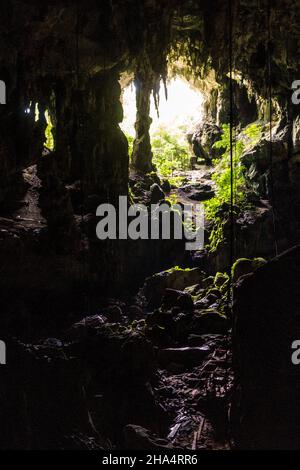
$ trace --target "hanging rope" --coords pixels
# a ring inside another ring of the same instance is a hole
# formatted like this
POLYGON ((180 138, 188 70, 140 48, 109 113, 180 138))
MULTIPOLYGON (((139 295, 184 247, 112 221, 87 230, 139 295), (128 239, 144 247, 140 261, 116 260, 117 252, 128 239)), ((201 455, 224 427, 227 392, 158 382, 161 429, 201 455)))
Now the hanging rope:
POLYGON ((233 140, 234 123, 233 104, 233 28, 232 5, 232 0, 228 0, 228 22, 229 32, 228 30, 229 40, 229 101, 230 105, 229 112, 230 140, 230 207, 229 212, 230 234, 229 270, 230 283, 229 292, 229 300, 231 304, 232 278, 232 267, 234 260, 234 175, 233 140))
MULTIPOLYGON (((82 268, 80 271, 80 280, 83 303, 83 310, 84 318, 90 314, 90 300, 85 283, 85 278, 89 262, 87 255, 87 249, 86 242, 83 230, 84 224, 84 211, 83 207, 84 199, 84 194, 83 179, 85 172, 85 167, 82 153, 77 151, 77 156, 80 160, 80 182, 81 204, 81 209, 80 213, 81 217, 81 249, 83 256, 82 268)), ((80 32, 80 18, 79 5, 77 0, 76 5, 76 21, 75 44, 75 48, 76 86, 76 101, 75 114, 77 134, 75 137, 77 141, 75 145, 78 145, 78 137, 81 132, 82 139, 80 140, 84 141, 86 137, 86 129, 85 122, 86 116, 79 111, 83 106, 80 85, 80 54, 79 50, 80 32)))
POLYGON ((274 242, 274 246, 275 256, 278 256, 277 231, 276 227, 275 208, 274 180, 273 177, 273 146, 272 141, 273 137, 272 120, 272 114, 273 110, 272 105, 272 71, 271 62, 272 54, 271 31, 271 1, 267 0, 267 58, 268 80, 268 92, 269 114, 269 145, 270 179, 270 197, 272 217, 273 234, 274 242))
MULTIPOLYGON (((228 273, 229 279, 227 297, 227 308, 228 318, 231 324, 231 332, 229 328, 226 339, 226 347, 225 362, 226 366, 225 379, 225 386, 228 391, 227 386, 229 383, 229 371, 231 366, 229 359, 229 351, 232 351, 232 336, 233 326, 232 303, 232 293, 233 287, 232 272, 232 268, 234 257, 234 175, 233 140, 234 142, 233 133, 234 129, 233 108, 233 31, 232 2, 233 0, 228 0, 228 35, 229 57, 229 115, 230 137, 230 150, 229 154, 230 162, 230 203, 229 216, 230 232, 229 236, 230 240, 229 265, 228 273)), ((228 421, 228 426, 230 427, 230 423, 228 421)), ((227 431, 230 433, 230 429, 227 431)))

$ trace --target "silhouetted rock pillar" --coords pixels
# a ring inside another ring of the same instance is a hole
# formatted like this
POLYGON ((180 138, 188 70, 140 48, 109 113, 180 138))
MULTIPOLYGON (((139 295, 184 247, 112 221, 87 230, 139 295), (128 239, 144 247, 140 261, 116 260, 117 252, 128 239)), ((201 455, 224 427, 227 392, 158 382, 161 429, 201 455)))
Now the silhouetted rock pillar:
POLYGON ((146 173, 152 171, 152 158, 153 156, 151 148, 150 133, 149 133, 152 120, 150 116, 150 99, 153 86, 153 80, 150 72, 150 77, 145 77, 144 74, 137 74, 135 81, 136 89, 136 95, 137 115, 135 127, 136 133, 133 149, 132 160, 132 166, 139 171, 146 173))
POLYGON ((118 125, 123 119, 123 115, 122 106, 120 101, 121 89, 119 82, 119 74, 115 71, 111 71, 104 73, 90 80, 86 105, 88 110, 86 121, 86 126, 84 142, 84 155, 85 165, 84 186, 86 194, 94 194, 98 196, 100 202, 106 202, 117 203, 119 195, 127 195, 128 189, 128 168, 129 164, 128 151, 128 144, 125 136, 118 125))

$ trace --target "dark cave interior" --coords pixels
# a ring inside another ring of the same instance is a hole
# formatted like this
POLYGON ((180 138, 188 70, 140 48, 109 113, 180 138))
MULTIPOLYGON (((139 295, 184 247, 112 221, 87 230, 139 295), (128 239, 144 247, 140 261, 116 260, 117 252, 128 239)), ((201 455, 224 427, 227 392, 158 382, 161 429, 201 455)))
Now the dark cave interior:
POLYGON ((300 105, 292 103, 292 83, 300 77, 300 9, 297 0, 107 0, 67 1, 8 0, 0 2, 0 80, 5 83, 6 103, 0 105, 0 335, 7 348, 7 366, 0 366, 0 449, 276 449, 300 447, 300 370, 291 361, 291 345, 300 335, 300 125, 300 105), (164 201, 205 202, 209 216, 205 221, 205 248, 194 252, 185 251, 184 240, 97 239, 97 206, 107 203, 117 205, 120 195, 147 206, 164 201), (204 97, 202 121, 188 138, 191 165, 179 174, 185 181, 176 186, 159 173, 151 135, 150 100, 154 98, 157 108, 173 77, 181 77, 204 97), (136 90, 135 136, 130 152, 128 138, 120 128, 123 119, 122 94, 131 82, 136 90), (233 186, 228 183, 230 158, 235 166, 233 186), (228 136, 231 144, 226 150, 216 143, 228 136))

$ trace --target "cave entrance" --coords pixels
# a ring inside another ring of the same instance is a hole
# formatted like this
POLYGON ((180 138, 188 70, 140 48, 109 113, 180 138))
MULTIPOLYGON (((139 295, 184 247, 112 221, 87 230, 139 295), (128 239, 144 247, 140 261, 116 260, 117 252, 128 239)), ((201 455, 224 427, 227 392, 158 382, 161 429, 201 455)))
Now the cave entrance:
MULTIPOLYGON (((43 125, 45 126, 44 135, 44 148, 48 151, 53 151, 55 147, 55 144, 53 132, 53 124, 50 112, 48 108, 45 108, 43 114, 43 125)), ((24 113, 30 118, 34 119, 34 123, 40 123, 41 114, 40 111, 40 107, 38 102, 34 103, 31 100, 29 104, 24 110, 24 113)))
MULTIPOLYGON (((202 121, 204 113, 204 97, 202 93, 181 77, 176 77, 171 79, 167 85, 167 93, 163 92, 164 86, 161 82, 161 91, 158 103, 152 94, 150 101, 150 111, 151 125, 149 131, 153 156, 152 161, 156 168, 160 176, 170 179, 175 183, 179 177, 179 173, 191 169, 191 161, 194 156, 189 137, 192 136, 197 125, 202 121)), ((136 92, 136 86, 133 82, 124 88, 122 98, 123 104, 124 118, 121 127, 127 137, 129 144, 129 154, 131 158, 133 149, 133 145, 136 134, 137 107, 136 92)))

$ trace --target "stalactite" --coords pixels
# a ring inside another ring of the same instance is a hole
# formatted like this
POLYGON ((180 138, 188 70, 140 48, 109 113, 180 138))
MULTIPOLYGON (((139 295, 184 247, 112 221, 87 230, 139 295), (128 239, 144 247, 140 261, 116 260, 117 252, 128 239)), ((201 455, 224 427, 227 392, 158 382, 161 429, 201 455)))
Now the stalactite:
POLYGON ((151 121, 150 114, 150 99, 153 88, 153 84, 154 80, 152 74, 137 73, 135 78, 136 90, 136 94, 137 112, 135 128, 136 132, 136 136, 133 147, 132 162, 132 166, 136 169, 144 173, 150 172, 152 169, 152 154, 149 129, 150 130, 151 121))

